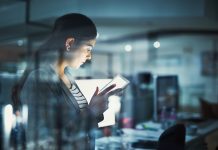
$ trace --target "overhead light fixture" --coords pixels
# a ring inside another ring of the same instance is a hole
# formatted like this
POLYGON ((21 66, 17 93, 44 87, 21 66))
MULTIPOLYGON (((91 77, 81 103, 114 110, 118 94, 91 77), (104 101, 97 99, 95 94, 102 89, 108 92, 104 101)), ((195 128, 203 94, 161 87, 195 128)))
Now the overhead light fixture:
POLYGON ((17 43, 18 46, 23 46, 24 42, 23 40, 18 40, 17 43))
POLYGON ((125 51, 127 52, 131 52, 132 50, 132 46, 130 44, 126 44, 128 45, 125 45, 125 51))
POLYGON ((153 45, 155 48, 159 48, 160 46, 160 42, 159 41, 155 41, 153 45))

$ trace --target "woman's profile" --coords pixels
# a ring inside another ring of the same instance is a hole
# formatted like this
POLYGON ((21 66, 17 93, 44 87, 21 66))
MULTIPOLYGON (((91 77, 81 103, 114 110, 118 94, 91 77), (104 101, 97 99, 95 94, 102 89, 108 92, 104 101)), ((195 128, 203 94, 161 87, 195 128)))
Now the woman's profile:
POLYGON ((31 143, 35 143, 36 148, 53 149, 93 149, 94 145, 90 132, 97 126, 97 123, 103 120, 103 113, 107 108, 108 103, 107 99, 109 95, 116 93, 116 91, 108 92, 116 86, 114 84, 100 93, 98 87, 97 87, 89 104, 87 102, 85 98, 74 83, 73 79, 67 72, 67 68, 69 67, 77 69, 88 60, 92 59, 92 52, 94 45, 95 47, 97 32, 96 27, 91 19, 84 15, 75 13, 72 13, 59 17, 56 21, 50 38, 39 49, 36 54, 36 66, 34 70, 30 72, 22 87, 20 97, 22 104, 26 104, 28 107, 27 146, 31 148, 31 143))

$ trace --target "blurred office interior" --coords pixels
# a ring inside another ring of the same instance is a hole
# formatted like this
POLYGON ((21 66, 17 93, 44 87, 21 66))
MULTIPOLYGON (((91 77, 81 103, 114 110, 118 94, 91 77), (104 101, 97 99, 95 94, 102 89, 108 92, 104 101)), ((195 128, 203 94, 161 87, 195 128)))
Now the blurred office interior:
MULTIPOLYGON (((11 139, 11 130, 5 126, 13 128, 13 116, 19 120, 19 114, 13 113, 12 102, 13 92, 13 88, 20 79, 30 60, 30 57, 48 37, 53 25, 55 19, 60 16, 67 13, 72 12, 82 13, 90 17, 97 24, 98 34, 97 42, 92 55, 92 60, 86 64, 80 69, 73 72, 78 79, 102 79, 111 78, 116 75, 121 74, 131 82, 125 90, 120 102, 121 106, 116 124, 116 130, 124 128, 129 128, 134 129, 139 125, 147 121, 161 122, 161 114, 164 108, 168 114, 175 112, 176 118, 174 121, 183 122, 186 126, 186 134, 188 131, 189 127, 206 128, 218 119, 218 4, 217 0, 163 0, 165 1, 157 0, 118 1, 112 0, 108 1, 94 0, 90 1, 80 0, 0 0, 0 7, 0 99, 0 140, 0 150, 14 146, 6 140, 11 139), (10 133, 6 133, 6 128, 10 133)), ((200 141, 207 144, 208 149, 218 148, 218 145, 210 135, 217 137, 218 127, 212 129, 194 144, 187 145, 187 149, 202 148, 200 141)), ((102 132, 109 130, 113 133, 114 126, 110 126, 105 129, 98 129, 102 132)), ((106 136, 102 133, 101 137, 106 136)), ((17 143, 23 143, 18 140, 17 143)))

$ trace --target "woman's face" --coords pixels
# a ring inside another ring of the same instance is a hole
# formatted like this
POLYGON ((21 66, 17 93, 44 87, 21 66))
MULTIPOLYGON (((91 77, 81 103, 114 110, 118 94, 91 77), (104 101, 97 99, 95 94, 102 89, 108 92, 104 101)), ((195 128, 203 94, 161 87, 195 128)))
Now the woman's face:
MULTIPOLYGON (((66 54, 70 56, 66 56, 70 59, 67 60, 68 66, 72 67, 76 69, 77 69, 83 64, 87 61, 85 60, 91 60, 92 50, 96 42, 96 40, 94 39, 92 40, 90 40, 86 41, 79 46, 75 49, 67 53, 69 54, 66 54)), ((71 45, 72 47, 74 46, 72 45, 71 45)))

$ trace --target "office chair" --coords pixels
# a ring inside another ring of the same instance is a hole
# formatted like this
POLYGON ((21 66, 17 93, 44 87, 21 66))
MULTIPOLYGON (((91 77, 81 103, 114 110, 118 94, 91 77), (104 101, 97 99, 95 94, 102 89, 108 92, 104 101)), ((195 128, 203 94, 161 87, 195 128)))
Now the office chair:
POLYGON ((157 149, 160 150, 184 150, 185 148, 185 126, 182 124, 177 124, 173 126, 164 131, 159 138, 158 143, 157 149))

